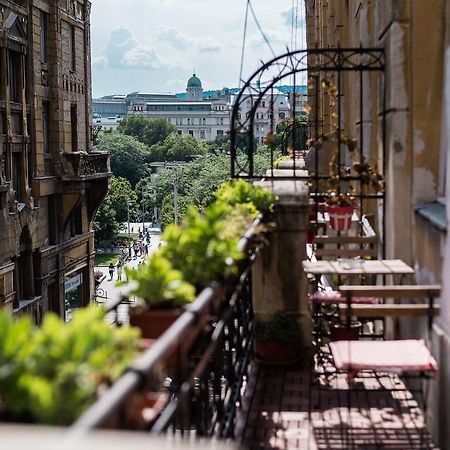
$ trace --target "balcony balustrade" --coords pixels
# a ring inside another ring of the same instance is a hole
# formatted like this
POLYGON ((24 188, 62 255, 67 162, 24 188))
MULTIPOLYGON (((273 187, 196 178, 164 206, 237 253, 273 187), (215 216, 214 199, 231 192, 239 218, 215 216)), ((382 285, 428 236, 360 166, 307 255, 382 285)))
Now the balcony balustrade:
MULTIPOLYGON (((187 433, 203 436, 233 437, 237 419, 237 410, 251 361, 252 350, 253 316, 251 297, 251 268, 262 244, 252 243, 252 235, 260 222, 256 222, 240 242, 239 248, 246 251, 247 257, 240 265, 239 275, 220 286, 211 286, 203 290, 194 303, 189 305, 174 324, 159 338, 153 342, 143 355, 125 373, 73 426, 75 433, 87 432, 104 427, 143 429, 159 432, 170 430, 183 434, 187 433), (149 398, 156 399, 159 406, 150 414, 149 398), (186 341, 194 344, 186 347, 186 341), (144 411, 147 404, 147 417, 144 411)), ((108 307, 108 320, 118 325, 122 325, 129 320, 123 309, 125 298, 108 307)))
POLYGON ((110 176, 109 156, 108 153, 95 152, 89 153, 75 152, 71 153, 67 152, 61 154, 61 158, 62 176, 63 180, 71 181, 80 180, 86 180, 98 178, 106 178, 110 176))

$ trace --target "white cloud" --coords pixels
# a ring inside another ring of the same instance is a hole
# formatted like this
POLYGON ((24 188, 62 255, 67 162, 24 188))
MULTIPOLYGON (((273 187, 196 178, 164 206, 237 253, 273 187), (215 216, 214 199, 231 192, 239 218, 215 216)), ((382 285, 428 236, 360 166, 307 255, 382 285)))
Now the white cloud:
POLYGON ((294 24, 294 27, 296 23, 298 28, 303 28, 305 25, 304 17, 301 16, 302 12, 300 9, 296 13, 294 8, 290 8, 281 12, 281 17, 283 18, 284 24, 290 27, 294 24), (294 17, 292 17, 293 15, 293 9, 294 11, 294 17))
POLYGON ((107 67, 107 58, 104 56, 99 56, 92 58, 92 65, 94 69, 103 69, 107 67))
POLYGON ((175 49, 180 51, 191 50, 202 52, 219 52, 223 47, 217 40, 210 38, 196 38, 190 35, 186 34, 175 28, 166 28, 160 27, 157 36, 160 41, 169 45, 175 49))
POLYGON ((172 59, 170 60, 161 57, 157 50, 148 46, 140 44, 128 28, 122 26, 112 31, 109 37, 108 43, 103 55, 97 56, 93 58, 94 67, 98 68, 125 69, 140 69, 155 70, 176 68, 178 63, 172 59))
POLYGON ((221 51, 222 47, 218 42, 211 39, 206 39, 196 45, 198 46, 197 47, 200 52, 216 52, 221 51))
POLYGON ((182 34, 179 30, 172 28, 160 28, 157 36, 159 40, 166 43, 170 45, 174 48, 178 50, 183 50, 187 49, 192 42, 191 38, 187 36, 182 34))

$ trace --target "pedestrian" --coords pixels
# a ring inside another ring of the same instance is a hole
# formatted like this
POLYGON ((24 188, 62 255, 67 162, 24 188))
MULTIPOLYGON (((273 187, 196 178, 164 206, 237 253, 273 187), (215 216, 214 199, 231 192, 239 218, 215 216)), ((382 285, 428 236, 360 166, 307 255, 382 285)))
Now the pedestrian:
POLYGON ((123 270, 122 263, 120 260, 117 265, 117 280, 120 281, 121 281, 122 273, 123 270))
POLYGON ((113 278, 114 272, 115 269, 113 263, 110 263, 109 268, 110 282, 113 278))
POLYGON ((145 252, 146 255, 148 255, 148 245, 146 244, 144 244, 145 252))
POLYGON ((135 259, 137 258, 139 249, 137 244, 136 241, 133 245, 134 255, 135 259))

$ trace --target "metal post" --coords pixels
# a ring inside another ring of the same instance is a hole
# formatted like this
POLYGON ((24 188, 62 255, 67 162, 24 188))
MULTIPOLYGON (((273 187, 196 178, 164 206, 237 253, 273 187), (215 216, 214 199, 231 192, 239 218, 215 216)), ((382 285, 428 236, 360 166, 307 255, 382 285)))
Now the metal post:
POLYGON ((177 226, 178 223, 178 176, 177 167, 175 167, 174 172, 174 221, 177 226))
POLYGON ((142 200, 141 198, 142 204, 142 233, 144 236, 145 228, 145 211, 144 194, 144 189, 143 187, 141 192, 142 196, 142 200))
POLYGON ((131 258, 131 243, 130 226, 130 209, 129 211, 130 204, 131 203, 127 202, 127 212, 128 230, 128 245, 129 257, 131 258))

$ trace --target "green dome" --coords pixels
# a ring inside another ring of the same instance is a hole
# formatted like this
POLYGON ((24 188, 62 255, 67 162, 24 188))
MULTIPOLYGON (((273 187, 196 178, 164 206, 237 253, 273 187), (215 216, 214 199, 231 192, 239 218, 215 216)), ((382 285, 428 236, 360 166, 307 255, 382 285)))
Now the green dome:
POLYGON ((187 87, 188 88, 202 88, 202 85, 200 80, 194 73, 192 77, 188 80, 187 87))

